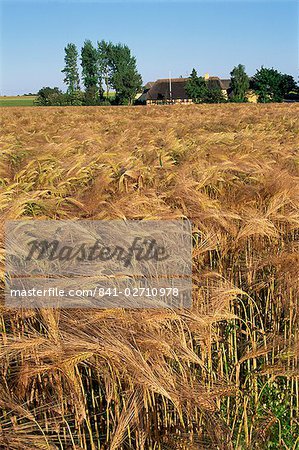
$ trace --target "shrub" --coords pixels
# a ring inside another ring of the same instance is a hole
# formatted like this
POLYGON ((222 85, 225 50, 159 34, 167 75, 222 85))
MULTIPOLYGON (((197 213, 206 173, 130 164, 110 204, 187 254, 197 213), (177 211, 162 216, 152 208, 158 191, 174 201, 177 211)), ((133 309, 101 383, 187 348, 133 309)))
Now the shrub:
POLYGON ((48 87, 44 87, 38 91, 37 95, 36 104, 39 106, 63 106, 67 104, 67 94, 65 94, 57 87, 52 88, 48 87))

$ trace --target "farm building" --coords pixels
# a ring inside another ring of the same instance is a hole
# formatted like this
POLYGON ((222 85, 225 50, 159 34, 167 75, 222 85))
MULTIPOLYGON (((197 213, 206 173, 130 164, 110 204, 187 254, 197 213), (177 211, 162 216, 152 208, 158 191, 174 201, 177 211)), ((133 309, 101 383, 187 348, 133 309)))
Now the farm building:
MULTIPOLYGON (((159 79, 155 82, 147 83, 142 94, 138 100, 143 103, 150 104, 175 103, 186 103, 184 104, 192 103, 192 101, 187 94, 185 88, 188 78, 175 78, 171 79, 159 79)), ((210 77, 207 73, 204 77, 209 88, 220 87, 225 97, 228 98, 230 87, 230 79, 221 79, 218 77, 210 77)))
POLYGON ((138 93, 137 94, 135 98, 137 100, 140 102, 145 103, 146 101, 146 95, 151 88, 155 83, 154 81, 149 81, 151 82, 147 82, 143 89, 143 91, 138 93))

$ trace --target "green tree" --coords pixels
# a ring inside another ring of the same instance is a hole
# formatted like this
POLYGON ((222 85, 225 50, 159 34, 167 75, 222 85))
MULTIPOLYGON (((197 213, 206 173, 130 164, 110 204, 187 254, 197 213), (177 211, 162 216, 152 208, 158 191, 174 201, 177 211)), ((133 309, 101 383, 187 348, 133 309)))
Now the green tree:
POLYGON ((211 86, 209 86, 209 82, 202 77, 198 76, 197 71, 193 69, 187 82, 185 87, 188 97, 191 98, 194 103, 220 103, 225 101, 220 85, 215 85, 215 83, 211 86))
POLYGON ((85 96, 85 100, 87 105, 93 105, 97 103, 98 95, 98 89, 97 85, 98 81, 98 55, 97 51, 90 40, 86 40, 81 50, 81 61, 83 82, 86 91, 85 96))
POLYGON ((193 68, 193 69, 187 82, 186 85, 185 89, 187 94, 189 98, 191 98, 194 103, 203 103, 208 93, 208 88, 204 78, 197 75, 197 71, 193 68))
POLYGON ((258 101, 262 103, 273 102, 281 102, 283 98, 281 94, 280 85, 281 80, 280 73, 274 69, 270 69, 262 67, 261 69, 257 71, 253 79, 255 89, 259 97, 258 101))
POLYGON ((37 95, 36 104, 39 106, 64 106, 68 103, 67 100, 67 94, 63 94, 63 92, 57 87, 52 88, 48 87, 44 87, 38 91, 37 95))
POLYGON ((81 106, 85 104, 85 93, 80 90, 78 90, 70 94, 65 94, 67 97, 67 103, 68 105, 77 106, 81 106))
POLYGON ((127 45, 119 44, 113 45, 109 43, 108 61, 111 72, 110 79, 111 85, 116 92, 116 103, 121 104, 132 104, 138 91, 140 91, 142 87, 142 78, 137 69, 136 58, 130 54, 131 52, 127 45))
POLYGON ((106 99, 109 100, 110 83, 112 73, 111 72, 110 57, 111 53, 112 43, 103 40, 98 43, 98 49, 97 47, 98 54, 98 58, 99 80, 99 86, 103 91, 102 84, 105 83, 106 91, 106 99))
POLYGON ((231 100, 235 102, 245 102, 247 101, 246 94, 248 92, 250 83, 249 82, 249 78, 245 71, 245 66, 244 66, 240 64, 234 68, 230 73, 231 77, 231 85, 232 93, 231 100))
POLYGON ((222 90, 220 86, 215 86, 211 87, 208 87, 207 92, 203 100, 203 102, 208 103, 222 103, 226 102, 226 99, 223 94, 222 90))
POLYGON ((290 75, 284 74, 282 74, 281 79, 281 89, 284 96, 292 92, 296 92, 298 91, 298 87, 296 83, 294 78, 290 75))
POLYGON ((295 81, 292 76, 286 74, 282 74, 276 70, 272 68, 270 69, 262 67, 261 69, 257 71, 253 79, 254 88, 259 96, 259 102, 265 103, 270 102, 281 102, 288 93, 294 89, 296 89, 296 85, 295 81))
POLYGON ((65 64, 65 68, 61 71, 65 74, 64 83, 68 86, 67 89, 68 94, 72 94, 79 90, 79 83, 80 83, 77 63, 78 57, 78 52, 76 47, 74 43, 69 43, 65 48, 65 59, 64 57, 65 64))

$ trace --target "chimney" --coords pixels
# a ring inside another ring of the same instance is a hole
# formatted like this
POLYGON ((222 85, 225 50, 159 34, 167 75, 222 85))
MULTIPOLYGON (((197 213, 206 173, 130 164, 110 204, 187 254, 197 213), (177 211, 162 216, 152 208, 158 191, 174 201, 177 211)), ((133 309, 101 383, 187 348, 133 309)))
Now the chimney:
POLYGON ((210 79, 209 78, 209 73, 205 73, 204 78, 206 80, 210 79))

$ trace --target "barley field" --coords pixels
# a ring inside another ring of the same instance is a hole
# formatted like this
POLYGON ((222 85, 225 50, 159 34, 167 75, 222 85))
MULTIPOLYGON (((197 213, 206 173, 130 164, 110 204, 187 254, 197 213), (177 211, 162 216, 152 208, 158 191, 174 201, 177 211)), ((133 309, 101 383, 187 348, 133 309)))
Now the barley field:
POLYGON ((1 223, 0 268, 1 289, 3 293, 5 268, 4 223, 11 219, 188 219, 193 223, 193 307, 185 310, 15 310, 6 308, 2 293, 0 307, 0 448, 14 450, 60 449, 109 450, 171 450, 278 449, 295 450, 299 448, 299 171, 299 106, 295 104, 249 105, 228 104, 154 107, 1 108, 0 198, 1 223))

